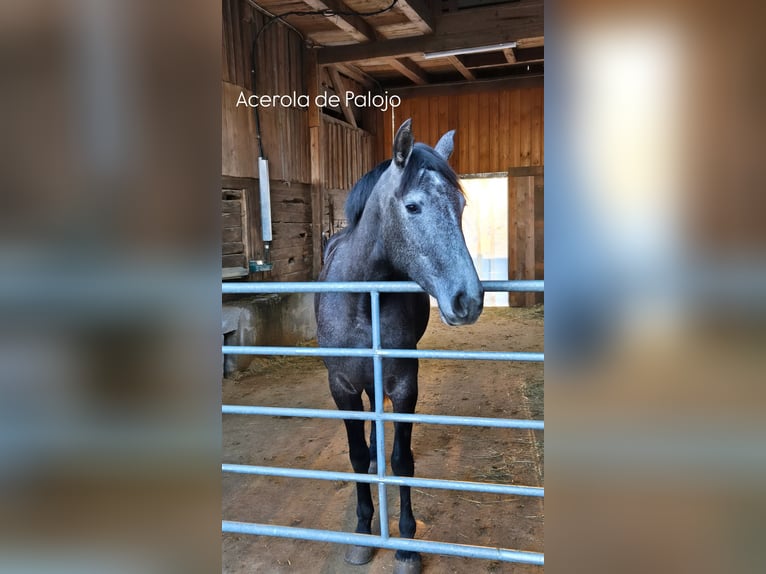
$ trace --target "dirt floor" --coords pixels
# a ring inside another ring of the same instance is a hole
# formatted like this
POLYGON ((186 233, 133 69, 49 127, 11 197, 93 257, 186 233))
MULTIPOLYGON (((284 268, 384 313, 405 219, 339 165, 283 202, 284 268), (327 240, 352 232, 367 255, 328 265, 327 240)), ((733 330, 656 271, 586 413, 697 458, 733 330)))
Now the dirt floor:
MULTIPOLYGON (((412 444, 418 477, 543 486, 543 432, 421 424, 414 427, 412 444)), ((543 364, 481 361, 421 361, 418 413, 543 419, 543 364)), ((418 523, 416 538, 543 552, 543 499, 428 489, 412 489, 413 508, 418 523)), ((225 474, 223 480, 223 517, 230 520, 349 531, 355 526, 355 492, 354 483, 225 474)), ((227 415, 223 418, 224 463, 296 467, 351 472, 343 423, 337 420, 227 415)), ((227 534, 223 536, 223 572, 228 573, 266 573, 379 574, 393 571, 393 551, 379 549, 370 564, 354 567, 343 563, 344 548, 333 544, 254 536, 227 534)), ((226 379, 223 384, 223 403, 334 409, 327 385, 326 372, 320 359, 272 357, 255 359, 249 370, 236 380, 226 379)), ((420 349, 452 349, 538 352, 543 350, 543 308, 487 308, 476 325, 454 328, 442 324, 434 312, 420 349)), ((423 554, 423 573, 542 573, 541 567, 427 554, 423 554)), ((398 535, 398 488, 388 488, 390 534, 398 535)), ((372 487, 377 510, 373 524, 378 520, 377 489, 372 487)), ((393 429, 387 426, 385 435, 389 440, 393 429)))

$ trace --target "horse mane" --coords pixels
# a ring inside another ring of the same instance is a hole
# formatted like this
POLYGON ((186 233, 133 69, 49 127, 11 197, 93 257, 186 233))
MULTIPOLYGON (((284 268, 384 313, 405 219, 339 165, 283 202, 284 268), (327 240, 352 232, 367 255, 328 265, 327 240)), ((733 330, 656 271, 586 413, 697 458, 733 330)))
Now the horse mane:
POLYGON ((389 159, 382 162, 358 180, 349 193, 344 207, 347 223, 346 229, 351 230, 359 223, 367 202, 371 194, 377 183, 392 161, 389 159))
MULTIPOLYGON (((382 162, 358 180, 349 193, 344 208, 347 222, 347 226, 329 238, 324 250, 326 263, 330 259, 339 240, 347 236, 358 225, 370 196, 378 182, 391 163, 391 158, 382 162)), ((457 189, 464 195, 464 191, 455 172, 444 158, 427 145, 420 143, 415 143, 401 178, 400 186, 396 193, 401 194, 403 190, 417 185, 423 169, 439 172, 449 184, 457 189)))
MULTIPOLYGON (((421 143, 416 142, 404 170, 397 195, 401 194, 403 190, 416 186, 423 169, 437 172, 445 178, 450 185, 463 192, 457 176, 446 160, 430 147, 421 143)), ((349 193, 344 208, 347 221, 347 230, 351 231, 360 221, 368 200, 379 179, 391 163, 390 159, 381 163, 366 174, 357 182, 349 193)))

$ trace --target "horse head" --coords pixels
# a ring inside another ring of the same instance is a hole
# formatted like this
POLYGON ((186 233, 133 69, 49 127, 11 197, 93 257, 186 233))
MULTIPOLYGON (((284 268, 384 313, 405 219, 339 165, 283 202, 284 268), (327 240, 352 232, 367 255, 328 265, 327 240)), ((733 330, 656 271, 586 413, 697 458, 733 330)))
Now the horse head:
POLYGON ((471 324, 477 320, 483 309, 483 289, 465 242, 462 230, 462 216, 465 200, 458 178, 447 162, 453 150, 454 130, 444 134, 434 148, 414 142, 409 118, 400 127, 395 137, 393 148, 393 157, 388 169, 381 179, 387 191, 382 198, 381 236, 390 262, 399 273, 418 283, 428 294, 436 298, 442 319, 449 325, 471 324))

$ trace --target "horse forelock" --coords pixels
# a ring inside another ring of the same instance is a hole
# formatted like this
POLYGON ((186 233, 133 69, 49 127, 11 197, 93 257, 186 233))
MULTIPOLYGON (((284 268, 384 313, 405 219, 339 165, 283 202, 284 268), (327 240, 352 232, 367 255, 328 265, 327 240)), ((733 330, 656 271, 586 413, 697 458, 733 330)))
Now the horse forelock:
POLYGON ((401 197, 410 189, 420 186, 424 172, 428 171, 435 174, 446 182, 449 188, 454 189, 464 196, 464 192, 457 175, 445 159, 429 146, 421 143, 416 143, 404 170, 397 192, 397 196, 401 197))
MULTIPOLYGON (((447 161, 430 147, 421 143, 416 143, 404 169, 396 191, 397 196, 401 197, 407 190, 420 185, 425 170, 435 173, 440 177, 445 180, 449 187, 455 189, 464 197, 464 191, 456 174, 447 161)), ((344 209, 347 221, 346 230, 350 232, 360 221, 370 196, 383 175, 392 163, 390 159, 381 163, 366 174, 354 185, 347 198, 344 209)))

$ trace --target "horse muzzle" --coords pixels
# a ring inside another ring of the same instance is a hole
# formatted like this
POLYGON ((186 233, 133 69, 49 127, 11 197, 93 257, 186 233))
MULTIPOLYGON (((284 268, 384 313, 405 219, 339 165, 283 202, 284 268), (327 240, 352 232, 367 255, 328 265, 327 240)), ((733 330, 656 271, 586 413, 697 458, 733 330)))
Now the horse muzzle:
POLYGON ((467 325, 475 323, 483 311, 483 290, 479 284, 478 289, 471 292, 465 290, 461 290, 453 294, 449 299, 448 305, 444 305, 439 301, 440 314, 445 323, 451 326, 467 325))

